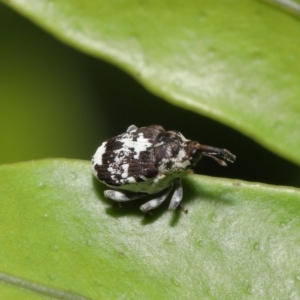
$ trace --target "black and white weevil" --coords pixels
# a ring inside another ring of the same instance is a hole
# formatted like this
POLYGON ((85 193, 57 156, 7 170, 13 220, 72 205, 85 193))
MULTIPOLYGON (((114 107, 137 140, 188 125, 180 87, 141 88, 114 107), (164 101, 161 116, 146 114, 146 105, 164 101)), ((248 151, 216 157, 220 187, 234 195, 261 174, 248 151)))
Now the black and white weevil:
POLYGON ((192 169, 203 155, 213 158, 218 163, 223 166, 227 165, 225 161, 233 163, 235 160, 235 155, 231 154, 228 150, 205 145, 186 139, 179 131, 166 131, 162 126, 154 125, 139 128, 134 125, 130 125, 125 133, 119 135, 106 140, 100 146, 92 158, 92 170, 97 179, 112 189, 104 191, 104 196, 118 202, 124 202, 140 198, 149 194, 155 194, 162 192, 159 196, 141 205, 140 209, 144 212, 148 212, 156 208, 164 202, 174 185, 174 191, 169 206, 169 210, 175 210, 179 205, 182 199, 183 194, 181 182, 181 178, 192 172, 192 169))

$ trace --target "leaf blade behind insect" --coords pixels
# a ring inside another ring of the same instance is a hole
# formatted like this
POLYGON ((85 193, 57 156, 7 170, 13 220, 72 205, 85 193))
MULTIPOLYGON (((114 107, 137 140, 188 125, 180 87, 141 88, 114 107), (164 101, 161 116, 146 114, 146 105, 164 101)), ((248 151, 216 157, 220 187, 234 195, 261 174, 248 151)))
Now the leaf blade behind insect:
POLYGON ((28 17, 63 41, 82 51, 111 62, 129 73, 153 93, 176 105, 207 116, 238 130, 272 151, 300 165, 300 156, 299 152, 300 136, 297 129, 300 128, 299 105, 300 86, 298 82, 300 71, 298 63, 300 59, 299 20, 259 1, 248 0, 244 2, 233 0, 228 3, 220 1, 186 1, 184 6, 179 2, 173 3, 157 1, 142 4, 132 1, 121 3, 117 1, 91 1, 87 4, 79 0, 58 0, 50 3, 46 0, 12 0, 4 2, 28 17))

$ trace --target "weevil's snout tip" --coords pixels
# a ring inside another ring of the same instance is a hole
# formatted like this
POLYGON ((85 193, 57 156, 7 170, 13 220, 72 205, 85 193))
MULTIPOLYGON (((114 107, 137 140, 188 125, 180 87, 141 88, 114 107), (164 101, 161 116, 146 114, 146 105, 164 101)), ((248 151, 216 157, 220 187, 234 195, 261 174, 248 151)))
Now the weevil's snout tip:
POLYGON ((236 159, 236 156, 230 152, 226 149, 223 149, 224 153, 225 153, 224 158, 225 160, 231 163, 234 163, 236 159))
POLYGON ((222 149, 210 146, 202 145, 201 146, 203 155, 209 157, 213 159, 219 164, 222 166, 227 166, 227 163, 225 162, 234 163, 236 159, 236 156, 234 155, 226 149, 222 149))
POLYGON ((220 150, 215 153, 211 153, 207 154, 206 155, 212 158, 218 163, 222 166, 227 166, 227 162, 232 163, 234 163, 236 159, 236 156, 234 155, 226 149, 218 149, 220 150))

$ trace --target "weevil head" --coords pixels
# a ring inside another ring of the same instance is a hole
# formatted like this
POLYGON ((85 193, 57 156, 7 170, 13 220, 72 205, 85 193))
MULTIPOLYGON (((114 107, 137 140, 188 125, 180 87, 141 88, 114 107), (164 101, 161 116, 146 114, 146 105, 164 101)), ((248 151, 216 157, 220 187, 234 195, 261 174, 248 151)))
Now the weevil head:
POLYGON ((194 141, 187 141, 186 143, 186 147, 189 159, 191 163, 191 167, 194 167, 197 163, 202 157, 203 153, 202 152, 201 146, 198 142, 194 141))
POLYGON ((225 149, 222 149, 210 146, 203 145, 197 142, 186 139, 180 132, 174 131, 164 131, 157 138, 154 148, 154 154, 156 162, 156 167, 161 174, 173 173, 182 174, 178 176, 183 176, 191 170, 201 158, 203 156, 207 156, 213 159, 222 166, 227 166, 226 162, 235 162, 235 156, 225 149))
POLYGON ((200 143, 193 141, 187 141, 186 144, 188 156, 190 157, 191 165, 191 167, 194 167, 199 160, 200 160, 202 156, 206 156, 211 158, 215 160, 216 162, 222 166, 227 166, 227 162, 233 163, 235 161, 236 157, 236 156, 231 153, 226 149, 222 149, 210 146, 200 144, 200 143))

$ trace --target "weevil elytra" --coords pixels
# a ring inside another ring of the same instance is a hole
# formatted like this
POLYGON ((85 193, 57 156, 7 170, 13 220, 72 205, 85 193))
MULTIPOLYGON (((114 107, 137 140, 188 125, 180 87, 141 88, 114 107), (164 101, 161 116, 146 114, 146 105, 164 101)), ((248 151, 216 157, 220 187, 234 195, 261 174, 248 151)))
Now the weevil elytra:
POLYGON ((124 202, 140 198, 149 194, 155 194, 159 193, 159 196, 141 205, 140 209, 144 212, 148 212, 158 207, 167 197, 173 186, 174 190, 169 206, 169 210, 175 210, 179 205, 182 199, 183 193, 181 182, 181 178, 192 172, 191 170, 201 158, 203 156, 207 156, 213 159, 222 166, 227 166, 226 162, 235 162, 235 156, 227 150, 201 144, 195 141, 188 140, 179 131, 166 131, 162 126, 154 125, 139 128, 134 125, 130 125, 125 133, 119 135, 106 140, 100 146, 92 158, 92 169, 94 174, 100 182, 104 183, 110 188, 104 192, 104 196, 118 202, 124 202))

